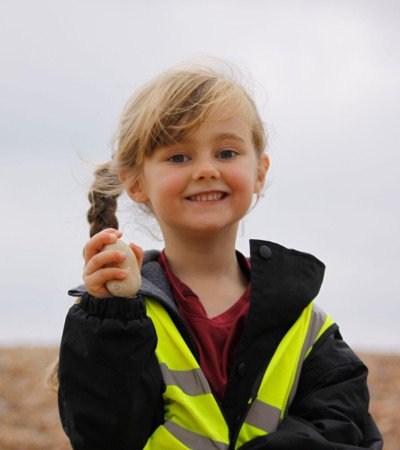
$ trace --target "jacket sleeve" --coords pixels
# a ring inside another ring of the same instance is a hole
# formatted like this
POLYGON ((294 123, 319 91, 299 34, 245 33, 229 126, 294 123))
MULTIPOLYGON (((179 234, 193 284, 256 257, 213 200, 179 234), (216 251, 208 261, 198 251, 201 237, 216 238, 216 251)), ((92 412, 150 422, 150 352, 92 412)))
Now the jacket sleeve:
POLYGON ((60 349, 59 376, 59 410, 63 427, 71 442, 73 449, 78 450, 142 449, 150 435, 162 420, 162 379, 154 351, 156 344, 156 334, 151 320, 146 316, 144 304, 140 298, 128 299, 119 298, 95 299, 85 292, 80 303, 71 307, 66 318, 60 349))
POLYGON ((383 443, 382 437, 368 411, 369 403, 369 395, 366 381, 368 370, 342 339, 335 324, 314 346, 313 350, 305 361, 302 370, 297 391, 287 415, 275 432, 255 439, 242 446, 240 450, 359 450, 363 449, 378 450, 382 449, 383 443))

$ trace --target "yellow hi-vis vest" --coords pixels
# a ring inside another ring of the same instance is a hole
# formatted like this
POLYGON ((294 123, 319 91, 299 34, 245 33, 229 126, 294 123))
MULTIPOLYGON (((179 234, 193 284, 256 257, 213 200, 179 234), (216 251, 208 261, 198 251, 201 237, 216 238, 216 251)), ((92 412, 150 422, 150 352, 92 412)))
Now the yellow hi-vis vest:
POLYGON ((157 428, 146 443, 145 450, 185 450, 189 449, 204 450, 225 450, 238 447, 255 438, 275 431, 286 414, 295 393, 303 361, 311 350, 313 345, 327 328, 334 323, 332 319, 312 303, 304 309, 300 316, 281 341, 266 370, 255 398, 249 399, 249 409, 239 432, 236 442, 230 442, 228 426, 206 378, 195 358, 182 337, 168 313, 157 301, 146 297, 147 314, 151 318, 156 330, 158 341, 156 351, 166 389, 163 395, 164 405, 164 423, 157 428))

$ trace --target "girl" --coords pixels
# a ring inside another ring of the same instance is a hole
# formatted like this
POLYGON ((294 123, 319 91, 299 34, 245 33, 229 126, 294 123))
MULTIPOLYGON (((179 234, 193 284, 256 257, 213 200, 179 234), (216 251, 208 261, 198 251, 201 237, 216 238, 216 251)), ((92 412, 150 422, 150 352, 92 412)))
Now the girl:
POLYGON ((91 227, 91 238, 85 248, 84 285, 69 292, 80 299, 68 312, 62 339, 58 372, 60 413, 64 429, 76 450, 193 449, 282 449, 303 450, 382 448, 382 439, 368 411, 367 369, 343 341, 336 324, 313 303, 322 283, 324 265, 313 256, 260 240, 250 241, 250 260, 234 249, 239 223, 263 188, 269 164, 268 156, 264 152, 266 140, 262 121, 253 102, 242 86, 231 78, 211 68, 193 66, 171 69, 144 86, 129 102, 122 116, 117 136, 117 146, 111 160, 99 168, 89 197, 92 204, 88 216, 91 227), (128 271, 111 266, 124 260, 124 255, 117 251, 101 251, 102 247, 122 237, 115 215, 117 198, 123 189, 134 202, 145 207, 158 221, 164 238, 165 250, 143 252, 137 245, 130 244, 142 268, 142 286, 133 298, 112 297, 106 287, 107 280, 126 278, 128 271))

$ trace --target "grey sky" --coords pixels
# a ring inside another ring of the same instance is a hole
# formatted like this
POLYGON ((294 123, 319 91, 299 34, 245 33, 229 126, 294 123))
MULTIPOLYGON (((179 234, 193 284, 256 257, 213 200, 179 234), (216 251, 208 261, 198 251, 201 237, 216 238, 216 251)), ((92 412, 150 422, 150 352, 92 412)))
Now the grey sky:
MULTIPOLYGON (((186 58, 207 54, 233 61, 255 80, 254 93, 270 135, 271 169, 265 198, 245 220, 243 235, 238 241, 238 248, 247 254, 248 238, 266 239, 315 254, 327 264, 326 278, 318 303, 337 320, 348 343, 358 348, 400 351, 400 333, 397 321, 400 310, 399 174, 398 134, 400 94, 399 26, 400 4, 391 0, 265 1, 56 1, 2 1, 0 18, 1 91, 0 120, 1 177, 3 200, 1 252, 2 286, 0 325, 0 343, 53 343, 58 341, 67 309, 72 302, 64 292, 81 281, 81 250, 88 237, 86 193, 91 179, 92 163, 109 159, 109 143, 123 105, 134 89, 162 70, 186 58)), ((121 226, 129 238, 146 248, 162 246, 128 224, 128 214, 121 212, 121 226)))

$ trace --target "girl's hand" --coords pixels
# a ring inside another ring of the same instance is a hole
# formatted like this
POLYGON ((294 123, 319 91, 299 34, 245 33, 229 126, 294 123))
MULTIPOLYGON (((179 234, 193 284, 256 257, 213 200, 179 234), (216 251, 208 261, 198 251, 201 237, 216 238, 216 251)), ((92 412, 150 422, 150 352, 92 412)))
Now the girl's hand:
MULTIPOLYGON (((122 262, 125 258, 124 253, 117 251, 105 251, 101 252, 102 247, 115 241, 122 236, 121 232, 112 228, 108 228, 98 233, 91 238, 86 245, 84 251, 85 266, 83 272, 83 279, 87 292, 94 297, 101 298, 112 296, 104 284, 108 281, 115 279, 122 280, 126 278, 128 273, 127 270, 114 267, 104 267, 109 264, 122 262)), ((135 244, 131 243, 129 245, 135 254, 140 268, 143 260, 143 250, 135 244)))

